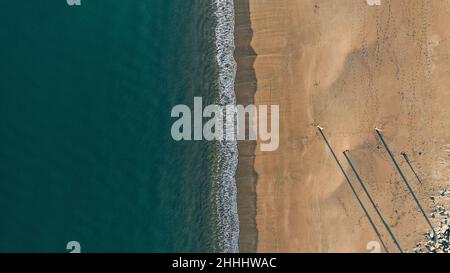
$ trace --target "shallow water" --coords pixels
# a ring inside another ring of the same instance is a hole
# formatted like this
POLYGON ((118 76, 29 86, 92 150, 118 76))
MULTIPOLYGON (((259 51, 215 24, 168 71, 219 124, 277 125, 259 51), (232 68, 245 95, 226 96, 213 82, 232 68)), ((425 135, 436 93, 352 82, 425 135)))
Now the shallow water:
MULTIPOLYGON (((218 144, 202 142, 176 142, 170 137, 171 109, 176 104, 193 105, 193 96, 203 96, 205 103, 218 102, 219 88, 217 81, 220 69, 216 57, 215 7, 210 0, 187 1, 183 0, 83 1, 81 6, 71 8, 63 1, 37 1, 17 0, 2 3, 0 22, 0 51, 2 80, 0 84, 0 214, 2 218, 0 228, 0 251, 67 252, 66 245, 69 241, 79 241, 83 252, 171 252, 236 251, 237 245, 230 247, 224 241, 221 220, 217 218, 220 213, 219 190, 224 178, 216 173, 230 162, 218 163, 218 144)), ((236 229, 232 240, 237 244, 236 229)), ((230 223, 235 226, 236 214, 230 223)))

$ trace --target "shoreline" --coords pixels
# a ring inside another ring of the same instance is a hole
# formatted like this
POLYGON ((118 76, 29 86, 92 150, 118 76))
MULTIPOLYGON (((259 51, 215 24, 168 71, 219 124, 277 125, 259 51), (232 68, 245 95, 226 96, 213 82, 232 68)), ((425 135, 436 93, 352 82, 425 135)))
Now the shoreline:
MULTIPOLYGON (((237 199, 240 228, 239 244, 240 252, 256 252, 258 238, 258 234, 256 226, 256 192, 257 174, 254 168, 256 141, 238 141, 238 148, 239 152, 238 165, 236 175, 236 180, 238 195, 237 199)), ((256 92, 257 81, 253 65, 256 55, 251 46, 252 36, 249 1, 247 0, 234 0, 235 10, 235 59, 237 63, 237 72, 235 82, 235 91, 237 103, 245 106, 250 104, 254 104, 254 96, 256 92)))
MULTIPOLYGON (((238 162, 238 147, 236 141, 221 141, 218 146, 219 156, 219 161, 224 163, 220 165, 218 175, 219 185, 217 195, 217 204, 218 220, 220 229, 219 236, 219 246, 220 251, 234 253, 239 251, 239 218, 237 204, 237 184, 234 176, 238 162)), ((215 42, 217 53, 216 59, 219 70, 218 80, 219 94, 218 99, 220 105, 236 104, 236 97, 234 89, 236 69, 237 68, 234 56, 235 42, 235 37, 234 30, 235 26, 234 9, 234 0, 215 0, 216 9, 214 13, 217 19, 217 24, 215 30, 215 42)))
MULTIPOLYGON (((367 252, 367 243, 378 240, 314 126, 319 124, 326 129, 326 134, 342 164, 346 162, 341 152, 348 149, 351 157, 383 215, 405 250, 411 250, 421 238, 427 227, 399 176, 377 139, 373 128, 382 127, 384 136, 396 156, 405 151, 413 162, 422 180, 422 185, 413 182, 417 196, 428 213, 433 207, 428 198, 450 178, 450 168, 444 167, 450 155, 449 123, 450 111, 446 105, 450 98, 447 88, 450 84, 448 57, 450 53, 450 30, 444 27, 450 23, 450 4, 445 1, 425 3, 411 0, 381 1, 381 5, 371 5, 366 1, 285 1, 235 0, 236 28, 236 60, 238 65, 235 92, 239 104, 280 104, 280 147, 276 152, 264 153, 259 151, 258 142, 239 142, 239 162, 236 176, 238 191, 238 211, 240 219, 240 252, 367 252)), ((397 158, 407 177, 413 181, 413 176, 401 158, 397 158)), ((357 182, 348 166, 343 164, 352 181, 357 182)), ((364 203, 368 204, 358 186, 358 191, 364 203)), ((388 242, 388 247, 394 251, 393 242, 388 242)), ((389 238, 384 230, 381 237, 389 238)), ((374 210, 369 208, 370 215, 375 215, 374 210)))

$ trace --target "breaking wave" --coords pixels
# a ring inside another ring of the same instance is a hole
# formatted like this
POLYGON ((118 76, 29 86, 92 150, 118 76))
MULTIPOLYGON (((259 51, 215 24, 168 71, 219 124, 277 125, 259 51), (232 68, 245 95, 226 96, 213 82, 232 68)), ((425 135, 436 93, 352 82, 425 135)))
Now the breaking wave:
MULTIPOLYGON (((217 188, 216 197, 218 229, 217 237, 218 241, 218 247, 217 251, 224 252, 239 252, 239 220, 237 206, 237 199, 236 172, 238 161, 238 150, 237 141, 224 140, 218 142, 218 163, 216 171, 217 188)), ((215 9, 215 15, 217 19, 217 23, 215 31, 215 42, 217 53, 217 62, 219 69, 218 81, 219 89, 219 99, 218 103, 223 106, 236 104, 236 98, 234 89, 237 66, 234 57, 235 44, 234 41, 235 13, 233 0, 214 0, 215 9)), ((234 124, 225 124, 225 127, 234 126, 234 124)))

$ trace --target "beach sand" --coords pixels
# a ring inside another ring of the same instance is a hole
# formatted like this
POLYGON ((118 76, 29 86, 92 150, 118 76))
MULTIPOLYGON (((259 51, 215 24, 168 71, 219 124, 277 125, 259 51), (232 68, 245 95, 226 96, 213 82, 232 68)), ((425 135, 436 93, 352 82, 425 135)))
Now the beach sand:
MULTIPOLYGON (((314 125, 320 124, 353 182, 358 184, 342 154, 347 148, 354 164, 404 250, 411 250, 427 229, 427 225, 385 151, 377 139, 373 128, 379 127, 426 211, 433 207, 428 197, 447 184, 450 177, 450 34, 450 0, 381 0, 381 5, 369 5, 366 0, 236 0, 236 57, 238 65, 236 89, 239 104, 280 104, 280 146, 276 152, 260 152, 259 142, 239 142, 240 155, 237 176, 241 235, 240 248, 242 252, 368 252, 366 243, 378 240, 314 125), (400 155, 401 150, 407 153, 424 184, 419 184, 400 155)), ((396 251, 392 241, 377 219, 377 224, 390 251, 396 251)), ((374 210, 370 208, 371 215, 376 219, 374 210)), ((358 193, 363 196, 359 186, 358 193)))

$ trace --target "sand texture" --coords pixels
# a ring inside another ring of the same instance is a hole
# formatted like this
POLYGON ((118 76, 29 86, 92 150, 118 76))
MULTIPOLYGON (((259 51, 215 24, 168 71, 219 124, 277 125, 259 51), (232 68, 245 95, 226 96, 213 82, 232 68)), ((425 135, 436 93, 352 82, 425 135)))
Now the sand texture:
MULTIPOLYGON (((375 133, 374 128, 379 127, 424 207, 428 212, 434 207, 428 197, 449 184, 450 172, 450 0, 381 0, 379 5, 362 0, 236 0, 236 57, 238 65, 236 88, 239 104, 280 104, 280 146, 276 152, 260 152, 259 142, 240 142, 240 160, 237 174, 239 195, 238 201, 241 224, 241 252, 367 252, 367 243, 377 239, 315 126, 320 124, 353 182, 358 183, 341 153, 346 149, 382 213, 405 250, 412 249, 427 227, 408 191, 375 133), (418 182, 400 155, 401 150, 407 153, 423 183, 418 182)), ((396 250, 386 231, 382 231, 389 250, 396 250)), ((382 224, 377 220, 376 225, 382 230, 382 224)), ((359 186, 357 193, 364 194, 359 186)))

